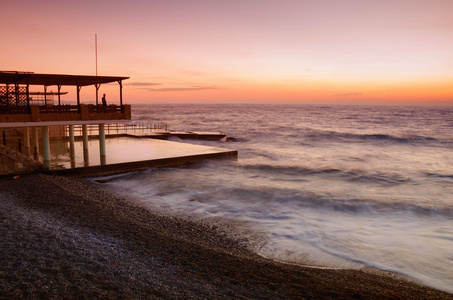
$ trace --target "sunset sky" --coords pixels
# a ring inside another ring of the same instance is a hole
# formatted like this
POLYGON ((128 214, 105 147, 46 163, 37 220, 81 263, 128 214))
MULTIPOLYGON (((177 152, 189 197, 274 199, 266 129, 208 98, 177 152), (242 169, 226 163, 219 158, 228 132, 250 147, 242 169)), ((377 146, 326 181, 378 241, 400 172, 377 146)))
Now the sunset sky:
MULTIPOLYGON (((217 102, 278 103, 373 103, 391 104, 410 103, 453 104, 453 0, 167 0, 91 1, 45 0, 2 0, 0 11, 0 71, 29 71, 40 73, 95 75, 95 33, 98 41, 98 75, 130 76, 124 83, 123 97, 127 103, 217 102)), ((116 99, 118 84, 100 87, 111 99, 116 99)), ((74 98, 75 91, 64 87, 69 93, 66 98, 74 98)), ((83 88, 85 93, 92 88, 83 88)))

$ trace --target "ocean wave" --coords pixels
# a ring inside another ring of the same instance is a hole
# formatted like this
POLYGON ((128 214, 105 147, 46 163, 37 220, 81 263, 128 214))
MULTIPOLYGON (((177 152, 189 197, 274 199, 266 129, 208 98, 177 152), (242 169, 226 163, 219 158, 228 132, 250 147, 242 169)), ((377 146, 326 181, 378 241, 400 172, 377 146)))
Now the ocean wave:
POLYGON ((385 141, 392 142, 404 143, 419 142, 433 142, 438 140, 433 137, 429 137, 418 135, 407 135, 397 136, 389 134, 372 133, 368 134, 352 133, 348 133, 332 131, 313 131, 306 135, 311 138, 336 139, 351 139, 369 141, 377 141, 381 142, 385 141))
MULTIPOLYGON (((369 198, 342 198, 338 196, 329 196, 323 195, 291 189, 274 189, 260 188, 262 189, 244 187, 238 188, 232 187, 223 191, 223 194, 234 200, 244 202, 257 204, 258 202, 261 211, 274 211, 273 206, 280 205, 286 209, 291 209, 296 211, 300 209, 310 209, 318 212, 332 213, 330 212, 343 213, 350 215, 370 216, 379 215, 383 216, 388 215, 396 216, 411 215, 420 217, 453 219, 453 206, 425 206, 421 203, 404 202, 393 199, 390 201, 380 200, 369 198)), ((268 215, 261 212, 260 215, 268 215)))
MULTIPOLYGON (((378 172, 370 173, 365 170, 343 170, 336 168, 327 167, 319 168, 311 168, 303 166, 289 166, 265 164, 256 164, 252 165, 244 165, 243 168, 249 171, 264 172, 268 174, 273 173, 279 176, 284 175, 293 177, 310 176, 326 176, 344 181, 353 182, 372 183, 377 184, 394 185, 406 183, 410 182, 410 178, 404 176, 397 173, 392 173, 378 172)), ((281 180, 289 180, 286 177, 281 180)))
POLYGON ((410 178, 403 176, 399 174, 395 173, 376 172, 371 174, 361 170, 352 170, 344 172, 344 176, 348 181, 355 182, 366 182, 384 184, 391 185, 395 185, 407 183, 411 181, 410 178))
POLYGON ((254 164, 252 165, 244 165, 243 168, 248 170, 252 170, 268 172, 275 172, 292 175, 309 175, 326 173, 341 172, 341 170, 337 169, 328 169, 330 168, 322 169, 312 169, 307 167, 299 166, 284 166, 265 164, 254 164))
POLYGON ((428 172, 425 173, 425 174, 430 177, 435 177, 445 179, 453 179, 453 174, 443 174, 428 172))

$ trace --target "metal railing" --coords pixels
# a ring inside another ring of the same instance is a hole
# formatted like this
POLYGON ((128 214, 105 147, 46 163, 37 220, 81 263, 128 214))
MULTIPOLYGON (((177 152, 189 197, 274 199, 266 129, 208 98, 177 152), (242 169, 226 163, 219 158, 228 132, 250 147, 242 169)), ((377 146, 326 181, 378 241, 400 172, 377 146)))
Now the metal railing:
MULTIPOLYGON (((164 122, 150 123, 137 123, 109 123, 105 124, 105 133, 109 135, 131 134, 140 136, 152 133, 163 133, 168 132, 168 124, 164 122)), ((99 134, 98 125, 92 124, 87 125, 87 132, 88 136, 95 136, 99 134)), ((83 134, 81 125, 74 125, 74 136, 82 136, 83 134)), ((66 135, 69 136, 69 126, 66 126, 66 135)))
POLYGON ((139 129, 159 130, 168 131, 168 124, 164 122, 150 123, 146 123, 132 122, 134 123, 124 124, 127 125, 134 127, 134 126, 139 129))

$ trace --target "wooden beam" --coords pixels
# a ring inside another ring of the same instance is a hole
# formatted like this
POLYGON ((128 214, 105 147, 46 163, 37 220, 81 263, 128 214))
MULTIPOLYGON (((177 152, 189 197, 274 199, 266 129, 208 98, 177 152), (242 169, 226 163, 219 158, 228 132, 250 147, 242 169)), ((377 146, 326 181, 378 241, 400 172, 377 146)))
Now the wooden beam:
POLYGON ((16 103, 14 104, 19 105, 19 86, 16 82, 15 84, 15 97, 16 103))

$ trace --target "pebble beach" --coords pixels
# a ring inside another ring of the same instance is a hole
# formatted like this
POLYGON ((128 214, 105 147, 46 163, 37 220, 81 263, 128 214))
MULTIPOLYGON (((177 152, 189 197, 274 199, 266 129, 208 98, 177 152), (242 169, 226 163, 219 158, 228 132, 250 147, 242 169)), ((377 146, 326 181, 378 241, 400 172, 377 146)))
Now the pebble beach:
POLYGON ((352 270, 318 269, 280 263, 259 256, 248 250, 243 241, 233 239, 219 226, 157 213, 136 205, 86 180, 54 176, 33 174, 15 178, 4 178, 0 180, 0 233, 2 240, 0 247, 0 299, 189 299, 427 299, 453 299, 453 295, 419 285, 395 274, 366 269, 352 270))

